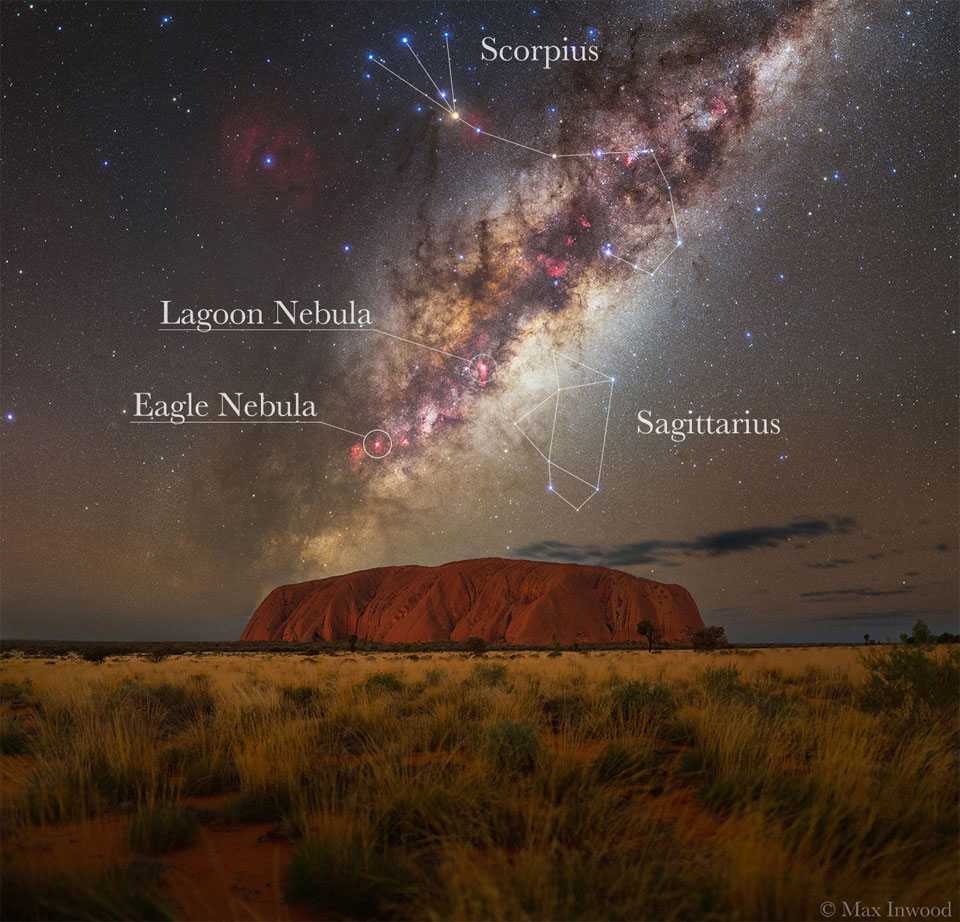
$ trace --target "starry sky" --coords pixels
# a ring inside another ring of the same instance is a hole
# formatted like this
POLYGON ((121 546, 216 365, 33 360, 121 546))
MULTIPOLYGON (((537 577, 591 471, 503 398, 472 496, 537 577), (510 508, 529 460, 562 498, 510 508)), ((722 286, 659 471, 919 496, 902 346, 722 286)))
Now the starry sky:
POLYGON ((936 631, 957 630, 957 4, 812 0, 757 2, 477 3, 6 3, 2 4, 2 367, 0 371, 0 597, 5 637, 84 639, 236 639, 263 595, 276 585, 376 566, 498 556, 603 564, 690 589, 706 622, 724 624, 732 641, 846 641, 897 636, 921 616, 936 631), (132 425, 135 392, 171 399, 231 392, 312 398, 321 419, 335 425, 132 425), (186 308, 271 308, 277 299, 370 309, 373 329, 357 332, 161 331, 161 300, 186 308), (656 418, 777 418, 779 435, 694 435, 682 441, 638 433, 638 411, 656 418), (502 45, 596 45, 600 60, 554 64, 480 59, 485 36, 502 45), (371 459, 356 436, 379 427, 391 435, 390 455, 371 459))

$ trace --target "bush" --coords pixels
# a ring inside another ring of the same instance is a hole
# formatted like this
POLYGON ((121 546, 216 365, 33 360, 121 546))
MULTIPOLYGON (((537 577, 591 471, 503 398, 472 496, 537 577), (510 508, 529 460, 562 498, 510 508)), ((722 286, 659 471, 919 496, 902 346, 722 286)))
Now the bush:
POLYGON ((647 682, 632 681, 615 686, 610 692, 611 710, 614 716, 622 720, 645 718, 652 720, 663 720, 673 715, 677 708, 677 704, 669 688, 662 684, 651 685, 647 682))
POLYGON ((504 720, 496 723, 487 730, 484 746, 485 755, 496 770, 507 773, 528 774, 535 769, 540 750, 540 741, 535 727, 529 724, 504 720))
POLYGON ((392 694, 401 692, 403 689, 403 683, 401 678, 395 673, 379 671, 373 673, 366 678, 364 686, 368 692, 375 694, 381 694, 385 693, 392 694))
POLYGON ((541 705, 541 710, 548 725, 554 733, 559 733, 562 728, 572 728, 578 725, 582 719, 585 709, 584 702, 579 696, 570 695, 568 696, 558 696, 545 699, 541 705))
POLYGON ((207 690, 203 681, 192 682, 186 686, 165 681, 157 684, 147 684, 131 679, 127 679, 107 694, 107 702, 116 708, 142 712, 152 715, 161 733, 168 734, 181 731, 191 724, 211 715, 215 709, 215 701, 212 694, 207 690))
POLYGON ((728 642, 725 635, 725 629, 721 626, 708 626, 694 632, 691 638, 693 649, 697 651, 705 651, 718 649, 727 646, 728 642))
POLYGON ((304 840, 296 849, 287 876, 286 897, 289 902, 306 901, 326 916, 354 919, 375 919, 395 914, 397 905, 402 899, 410 878, 403 868, 362 841, 355 833, 337 835, 313 835, 304 840))
POLYGON ((464 644, 466 651, 477 656, 487 651, 488 646, 485 640, 477 636, 469 636, 466 640, 464 644))
POLYGON ((293 798, 290 788, 284 784, 276 782, 245 791, 222 806, 219 813, 229 822, 240 823, 277 822, 283 819, 285 815, 291 812, 293 798))
POLYGON ((138 852, 153 855, 166 853, 192 844, 196 838, 198 826, 196 817, 176 805, 156 804, 141 809, 131 822, 129 830, 129 839, 131 847, 138 852))
POLYGON ((281 686, 280 691, 283 702, 290 705, 297 712, 306 715, 320 716, 323 712, 323 707, 321 701, 321 691, 317 686, 298 685, 296 686, 281 686))
POLYGON ((474 678, 477 683, 483 685, 493 686, 501 684, 505 680, 507 671, 506 666, 501 663, 493 664, 477 663, 474 668, 474 678))
POLYGON ((0 755, 14 755, 21 754, 27 751, 29 747, 29 739, 23 728, 21 720, 14 716, 4 715, 0 724, 0 755))
POLYGON ((80 657, 85 661, 97 664, 101 664, 107 659, 107 652, 105 648, 98 646, 90 646, 82 648, 79 652, 80 657))
POLYGON ((14 709, 21 709, 31 707, 36 708, 40 706, 35 694, 33 684, 29 678, 20 683, 4 680, 0 684, 0 701, 14 709))
POLYGON ((954 715, 960 689, 960 653, 953 651, 944 656, 915 645, 891 645, 861 654, 861 659, 867 671, 867 678, 859 690, 858 705, 868 712, 895 714, 912 720, 939 715, 954 715))
POLYGON ((727 700, 734 698, 741 698, 746 699, 750 697, 750 691, 747 685, 741 682, 738 669, 735 665, 719 667, 710 667, 703 673, 703 683, 708 692, 720 699, 727 700))

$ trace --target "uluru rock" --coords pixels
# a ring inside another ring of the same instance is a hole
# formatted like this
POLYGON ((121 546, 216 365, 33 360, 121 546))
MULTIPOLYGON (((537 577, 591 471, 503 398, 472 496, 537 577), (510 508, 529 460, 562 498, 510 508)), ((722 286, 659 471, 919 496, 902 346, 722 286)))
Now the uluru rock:
POLYGON ((661 628, 664 640, 675 643, 703 625, 696 603, 686 589, 676 584, 664 584, 603 567, 512 559, 488 558, 453 562, 434 567, 412 566, 382 567, 275 588, 260 604, 241 636, 241 641, 338 641, 355 633, 359 639, 381 642, 417 642, 462 641, 471 636, 518 645, 548 645, 555 639, 562 644, 637 641, 637 624, 646 618, 661 628))

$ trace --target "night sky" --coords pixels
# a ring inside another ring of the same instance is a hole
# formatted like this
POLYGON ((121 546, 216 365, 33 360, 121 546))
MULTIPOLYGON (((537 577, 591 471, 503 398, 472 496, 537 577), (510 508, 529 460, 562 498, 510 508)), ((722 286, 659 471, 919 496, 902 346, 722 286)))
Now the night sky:
POLYGON ((838 641, 896 637, 922 616, 935 631, 957 630, 957 6, 955 2, 479 3, 2 3, 2 519, 2 632, 7 638, 234 639, 274 585, 378 566, 498 555, 600 564, 689 588, 704 615, 736 641, 838 641), (318 425, 132 425, 135 391, 169 399, 240 391, 283 398, 298 390, 335 429, 318 425), (161 331, 161 300, 182 308, 260 308, 270 316, 276 299, 369 309, 374 329, 337 332, 161 331), (656 418, 778 419, 780 435, 640 435, 637 412, 656 418), (481 61, 482 38, 504 45, 596 45, 600 60, 554 64, 481 61), (356 433, 386 430, 394 444, 387 458, 368 458, 356 433), (459 124, 408 49, 412 47, 444 93, 452 73, 459 124), (513 423, 554 391, 572 388, 528 417, 524 432, 513 423), (554 435, 554 474, 533 446, 554 435), (381 62, 428 94, 428 100, 382 68, 381 62))

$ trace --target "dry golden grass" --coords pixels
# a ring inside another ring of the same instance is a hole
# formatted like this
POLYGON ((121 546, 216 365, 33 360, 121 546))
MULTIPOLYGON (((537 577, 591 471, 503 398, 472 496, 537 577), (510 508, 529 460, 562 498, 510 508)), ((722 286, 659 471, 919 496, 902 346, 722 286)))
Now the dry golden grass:
POLYGON ((2 791, 5 918, 265 917, 264 904, 236 896, 203 911, 189 906, 150 854, 208 848, 249 826, 283 843, 289 914, 304 918, 551 919, 813 919, 823 900, 940 907, 957 894, 957 655, 945 649, 907 651, 891 683, 877 685, 878 669, 849 648, 717 652, 493 653, 473 659, 457 653, 299 656, 286 654, 176 656, 157 664, 131 656, 102 663, 14 658, 4 660, 2 791), (100 868, 71 876, 69 848, 61 851, 66 874, 54 875, 43 855, 55 830, 99 823, 123 825, 100 868))

